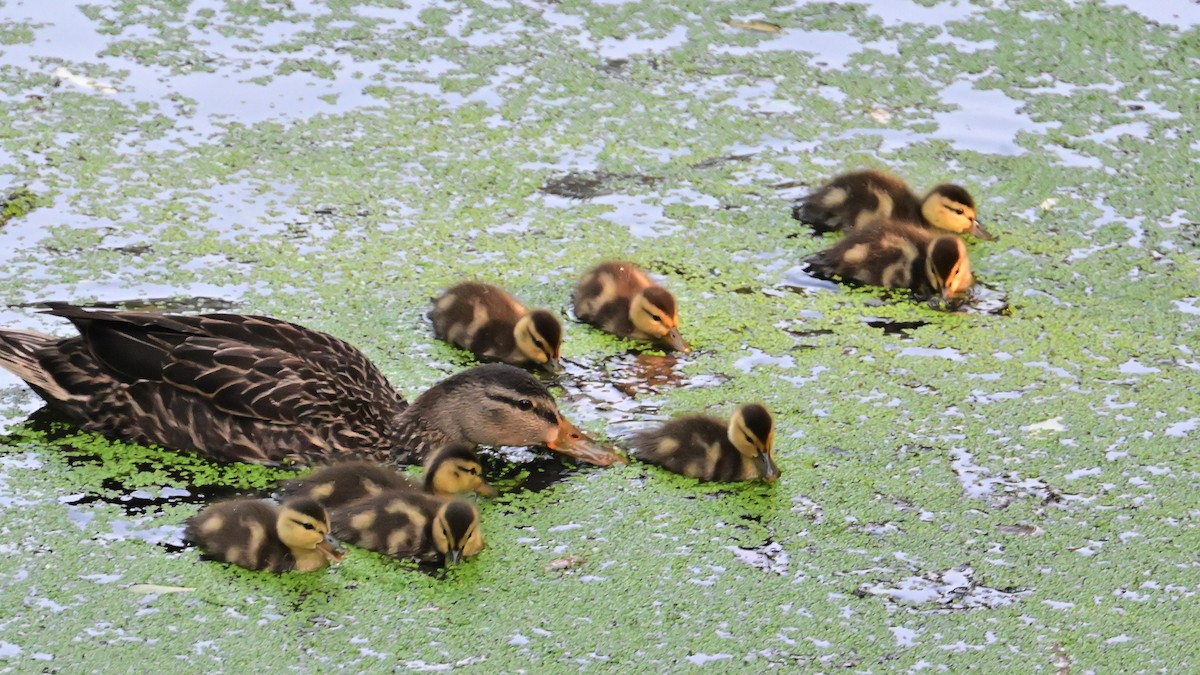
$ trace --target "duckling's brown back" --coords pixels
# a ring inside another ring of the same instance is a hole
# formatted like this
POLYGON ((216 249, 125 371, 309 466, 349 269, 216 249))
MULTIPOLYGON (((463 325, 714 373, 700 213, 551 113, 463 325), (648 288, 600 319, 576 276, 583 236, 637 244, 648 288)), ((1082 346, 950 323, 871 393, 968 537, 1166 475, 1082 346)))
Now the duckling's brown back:
POLYGON ((203 550, 203 558, 230 563, 252 570, 267 570, 276 573, 292 570, 296 560, 279 539, 276 530, 277 510, 262 500, 246 498, 219 503, 205 509, 186 522, 184 540, 193 543, 203 550))
POLYGON ((893 220, 883 220, 852 230, 830 248, 815 254, 808 259, 811 274, 822 277, 837 276, 848 281, 891 288, 908 288, 924 279, 923 269, 924 251, 930 239, 928 232, 915 224, 893 220))
POLYGON ((508 340, 507 347, 496 347, 507 352, 512 350, 513 330, 517 322, 525 313, 524 307, 505 291, 496 286, 479 282, 465 282, 448 289, 434 300, 434 306, 429 314, 434 330, 435 336, 462 348, 480 353, 472 346, 482 341, 508 340))
POLYGON ((390 466, 370 461, 347 461, 329 465, 319 469, 306 476, 280 483, 279 493, 290 496, 305 496, 318 500, 328 509, 388 490, 421 490, 414 481, 390 466))
POLYGON ((429 524, 439 504, 437 499, 418 492, 389 490, 373 496, 363 498, 331 510, 332 531, 340 540, 397 558, 430 557, 435 553, 429 534, 429 524))
POLYGON ((637 458, 675 473, 707 481, 742 481, 742 461, 740 453, 727 441, 727 425, 722 421, 708 416, 692 416, 669 421, 659 427, 638 433, 630 443, 637 458))
POLYGON ((793 217, 812 226, 816 233, 856 229, 867 225, 875 220, 892 218, 920 223, 920 201, 905 182, 898 178, 882 171, 869 170, 844 174, 835 178, 813 193, 797 200, 793 207, 793 217))
POLYGON ((607 262, 599 265, 581 278, 574 291, 572 301, 576 317, 580 320, 617 335, 628 336, 636 332, 630 317, 631 300, 645 289, 654 285, 640 268, 629 262, 607 262))

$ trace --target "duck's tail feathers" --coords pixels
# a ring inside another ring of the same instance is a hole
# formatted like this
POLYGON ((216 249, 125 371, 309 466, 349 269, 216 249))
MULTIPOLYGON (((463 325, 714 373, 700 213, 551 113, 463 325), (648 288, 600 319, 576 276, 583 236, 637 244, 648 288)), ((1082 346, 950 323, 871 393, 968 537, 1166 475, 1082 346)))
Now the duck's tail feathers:
POLYGON ((41 350, 55 346, 59 338, 31 331, 13 330, 2 330, 0 334, 0 366, 24 380, 47 400, 67 401, 72 395, 44 368, 38 355, 41 350))

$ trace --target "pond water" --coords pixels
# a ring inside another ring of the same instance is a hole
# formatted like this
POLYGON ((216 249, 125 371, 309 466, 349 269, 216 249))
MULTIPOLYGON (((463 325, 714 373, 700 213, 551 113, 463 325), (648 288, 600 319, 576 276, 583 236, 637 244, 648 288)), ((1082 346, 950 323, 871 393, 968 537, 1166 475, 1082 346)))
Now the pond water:
POLYGON ((667 2, 593 2, 222 3, 60 5, 26 0, 0 5, 0 197, 27 188, 37 201, 0 224, 0 327, 70 334, 65 323, 37 312, 49 300, 177 311, 236 311, 279 315, 358 344, 409 398, 472 361, 429 335, 429 298, 462 278, 483 278, 566 317, 573 281, 599 259, 633 259, 675 293, 691 355, 665 355, 566 321, 565 373, 551 384, 565 414, 588 433, 623 446, 635 432, 682 413, 727 416, 740 403, 761 400, 774 410, 781 481, 773 485, 706 485, 636 463, 599 470, 522 448, 486 452, 485 469, 503 495, 480 503, 488 549, 442 578, 361 550, 327 573, 270 577, 203 562, 179 541, 181 523, 210 499, 267 494, 286 471, 210 463, 172 451, 121 444, 26 420, 40 402, 15 376, 0 371, 0 550, 13 562, 0 571, 0 600, 11 609, 0 638, 0 668, 94 670, 212 665, 221 670, 631 668, 919 670, 1016 667, 1085 672, 1194 670, 1192 643, 1171 608, 1195 601, 1195 440, 1200 218, 1193 190, 1200 5, 1194 2, 860 2, 726 3, 702 14, 667 2), (808 277, 801 261, 829 243, 790 219, 790 203, 840 171, 888 166, 921 190, 948 180, 969 186, 996 241, 969 244, 979 286, 960 312, 808 277))

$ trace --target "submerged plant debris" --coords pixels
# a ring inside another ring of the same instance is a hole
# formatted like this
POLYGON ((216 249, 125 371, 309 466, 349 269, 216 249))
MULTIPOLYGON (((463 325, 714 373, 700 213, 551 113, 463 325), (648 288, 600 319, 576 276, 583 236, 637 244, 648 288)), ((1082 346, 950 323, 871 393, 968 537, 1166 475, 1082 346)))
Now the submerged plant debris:
POLYGON ((42 301, 274 315, 335 334, 361 347, 408 397, 469 363, 462 352, 432 339, 425 314, 435 293, 466 277, 500 283, 526 302, 563 313, 576 277, 602 259, 634 260, 675 292, 691 355, 668 355, 565 321, 566 372, 553 387, 566 415, 590 435, 620 443, 642 426, 696 411, 725 418, 737 404, 761 400, 774 410, 780 481, 773 485, 709 485, 642 465, 586 468, 534 451, 487 453, 487 467, 503 495, 480 503, 487 549, 439 576, 362 550, 324 573, 272 576, 206 562, 179 541, 182 523, 207 501, 234 494, 266 495, 288 471, 208 461, 23 421, 41 404, 17 378, 0 371, 0 554, 0 671, 206 670, 655 670, 965 671, 1184 672, 1199 669, 1196 544, 1200 276, 1195 175, 1200 4, 1071 0, 721 3, 702 12, 666 2, 446 2, 230 3, 199 0, 183 3, 4 3, 0 9, 0 166, 6 198, 0 238, 0 326, 69 335, 69 325, 37 312, 42 301), (968 186, 997 241, 968 244, 981 285, 964 311, 948 312, 874 289, 852 289, 804 276, 800 261, 828 244, 791 219, 789 202, 838 172, 886 166, 920 187, 951 180, 968 186))

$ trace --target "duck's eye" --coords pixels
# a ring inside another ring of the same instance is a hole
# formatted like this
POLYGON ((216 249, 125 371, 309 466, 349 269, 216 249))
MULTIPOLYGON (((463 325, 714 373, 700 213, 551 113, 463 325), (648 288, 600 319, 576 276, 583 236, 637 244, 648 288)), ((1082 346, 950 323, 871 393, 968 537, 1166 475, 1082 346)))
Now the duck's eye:
POLYGON ((517 402, 517 406, 520 410, 525 411, 530 411, 533 407, 533 403, 528 399, 522 399, 517 402))
POLYGON ((301 523, 302 527, 303 527, 307 530, 311 530, 309 531, 315 530, 315 526, 313 524, 309 523, 305 522, 307 523, 301 523))
POLYGON ((964 213, 964 209, 960 208, 955 208, 954 211, 957 215, 963 215, 964 213))
POLYGON ((662 319, 659 315, 651 313, 650 315, 653 320, 661 323, 662 319))

